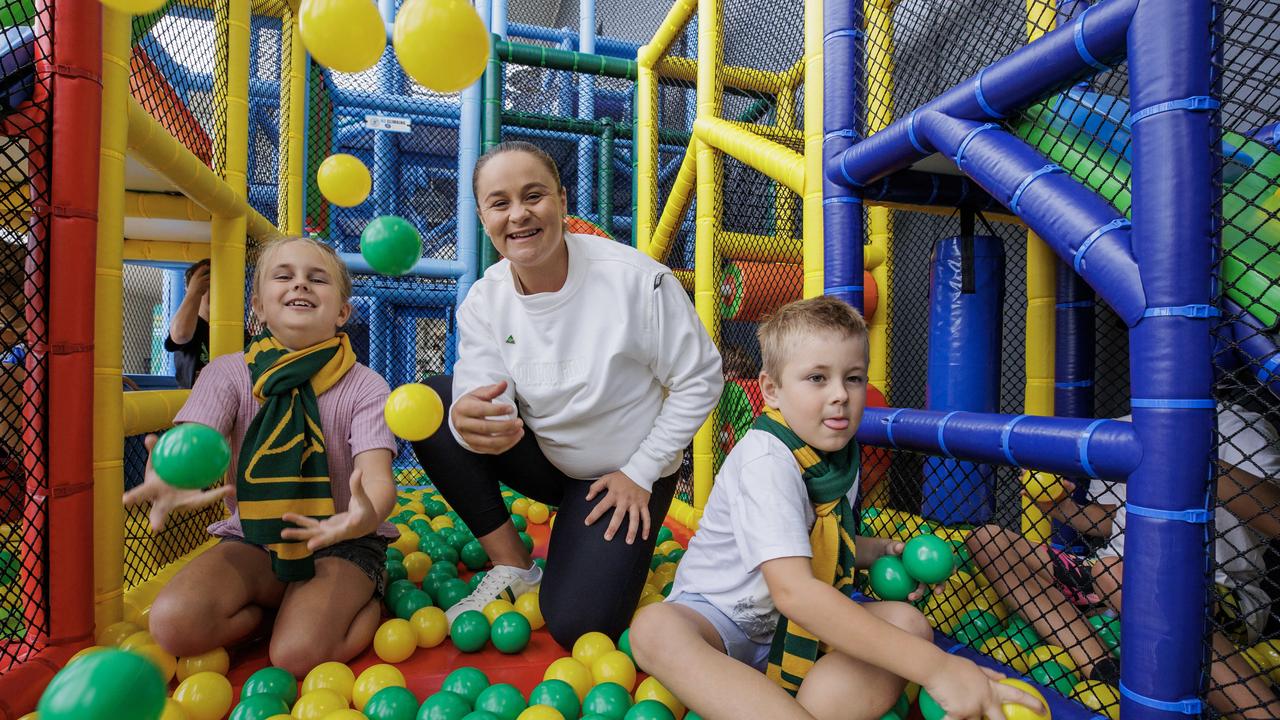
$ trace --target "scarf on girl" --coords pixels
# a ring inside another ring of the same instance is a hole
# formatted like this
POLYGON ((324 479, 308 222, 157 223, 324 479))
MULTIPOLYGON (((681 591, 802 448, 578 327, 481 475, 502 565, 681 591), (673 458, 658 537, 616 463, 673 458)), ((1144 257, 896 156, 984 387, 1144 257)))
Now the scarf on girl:
MULTIPOLYGON (((767 406, 752 427, 773 435, 792 451, 801 469, 809 500, 814 506, 816 521, 810 535, 812 550, 812 569, 815 577, 843 590, 855 581, 855 539, 859 522, 846 496, 857 478, 860 455, 857 442, 852 442, 840 451, 826 452, 815 450, 797 436, 777 409, 767 406)), ((767 675, 792 695, 796 694, 804 677, 822 653, 820 641, 809 631, 783 616, 779 620, 770 651, 767 675)))
POLYGON ((296 352, 286 348, 267 331, 251 340, 245 355, 259 409, 246 432, 238 460, 236 497, 245 539, 268 549, 276 576, 285 583, 314 577, 314 560, 305 542, 284 541, 280 531, 293 525, 282 520, 284 513, 295 513, 323 520, 335 513, 317 397, 335 385, 355 363, 355 356, 346 333, 296 352))

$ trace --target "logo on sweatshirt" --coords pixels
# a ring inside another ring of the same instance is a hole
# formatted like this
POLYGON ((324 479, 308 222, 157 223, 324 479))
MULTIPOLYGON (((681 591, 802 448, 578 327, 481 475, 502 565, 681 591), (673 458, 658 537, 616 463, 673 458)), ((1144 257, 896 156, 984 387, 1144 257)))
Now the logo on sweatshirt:
POLYGON ((515 341, 513 335, 508 335, 505 341, 506 344, 515 344, 515 341))

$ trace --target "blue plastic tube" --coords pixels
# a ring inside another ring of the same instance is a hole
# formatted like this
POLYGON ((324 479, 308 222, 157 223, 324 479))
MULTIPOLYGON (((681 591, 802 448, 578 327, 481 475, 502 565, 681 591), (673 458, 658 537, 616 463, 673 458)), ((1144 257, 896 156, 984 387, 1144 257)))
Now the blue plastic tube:
POLYGON ((902 170, 882 178, 862 189, 863 200, 889 202, 914 205, 969 209, 981 211, 986 210, 1005 212, 1006 208, 968 177, 902 170))
MULTIPOLYGON (((1090 418, 1095 415, 1094 376, 1096 335, 1094 294, 1085 282, 1065 263, 1058 261, 1055 268, 1055 370, 1054 411, 1056 416, 1090 418)), ((1079 533, 1068 524, 1053 520, 1053 542, 1060 547, 1070 548, 1083 552, 1079 533)), ((1082 504, 1088 501, 1088 482, 1078 482, 1072 498, 1082 504)))
MULTIPOLYGON (((595 191, 596 181, 593 172, 596 168, 596 138, 583 135, 577 139, 577 213, 582 214, 598 210, 595 191)), ((596 43, 595 0, 579 0, 579 52, 595 55, 596 43)), ((580 74, 578 79, 577 118, 591 120, 595 118, 595 77, 588 74, 580 74)))
MULTIPOLYGON (((861 129, 857 100, 859 83, 863 70, 861 44, 861 0, 827 0, 824 5, 823 72, 823 156, 825 165, 851 148, 861 129)), ((864 233, 861 197, 849 186, 837 185, 823 173, 824 294, 837 297, 856 308, 863 309, 863 257, 864 233)))
MULTIPOLYGON (((1002 316, 1004 293, 1004 249, 1000 238, 982 235, 944 238, 934 246, 929 292, 929 320, 926 407, 931 410, 993 413, 998 409, 1000 390, 1000 363, 992 361, 1001 357, 1002 316)), ((925 459, 922 489, 922 515, 946 524, 981 524, 989 521, 993 508, 993 466, 934 455, 925 459)))
POLYGON ((1259 383, 1270 389, 1273 394, 1280 398, 1280 350, 1275 340, 1259 322, 1233 302, 1224 300, 1224 313, 1230 318, 1235 318, 1228 326, 1229 334, 1228 339, 1249 366, 1259 383))
POLYGON ((1211 102, 1196 99, 1211 97, 1213 5, 1209 0, 1145 0, 1138 6, 1128 37, 1133 167, 1132 186, 1132 239, 1149 308, 1145 318, 1129 331, 1133 423, 1146 451, 1129 480, 1125 547, 1121 714, 1128 720, 1180 719, 1200 714, 1210 554, 1205 551, 1213 514, 1209 499, 1215 418, 1212 390, 1211 318, 1180 313, 1179 309, 1207 308, 1212 301, 1214 170, 1211 102))

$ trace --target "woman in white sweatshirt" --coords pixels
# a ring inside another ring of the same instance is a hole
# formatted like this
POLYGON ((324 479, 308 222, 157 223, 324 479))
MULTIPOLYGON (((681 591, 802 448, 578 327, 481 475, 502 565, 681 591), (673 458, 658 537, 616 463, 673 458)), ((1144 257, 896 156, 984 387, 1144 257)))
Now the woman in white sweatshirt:
POLYGON ((447 610, 450 621, 462 612, 540 588, 540 606, 552 636, 566 648, 588 630, 616 636, 628 625, 646 578, 657 530, 670 505, 682 453, 719 398, 723 382, 720 356, 671 270, 632 248, 603 238, 565 233, 566 195, 553 159, 533 144, 509 141, 489 150, 477 163, 472 183, 482 225, 503 260, 493 265, 471 289, 458 311, 458 355, 453 376, 428 379, 450 408, 449 431, 415 444, 416 454, 433 482, 478 538, 494 565, 472 594, 447 610), (519 538, 500 495, 500 481, 532 498, 559 508, 543 576, 519 538))

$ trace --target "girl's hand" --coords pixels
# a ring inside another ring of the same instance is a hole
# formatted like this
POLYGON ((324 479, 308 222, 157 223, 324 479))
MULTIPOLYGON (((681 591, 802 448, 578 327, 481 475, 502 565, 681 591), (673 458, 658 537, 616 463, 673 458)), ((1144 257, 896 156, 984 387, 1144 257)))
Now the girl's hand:
POLYGON ((621 471, 616 471, 601 477, 591 485, 585 500, 590 501, 604 490, 605 496, 593 509, 585 520, 585 525, 590 526, 611 508, 615 508, 613 516, 604 534, 605 541, 611 541, 625 519, 630 518, 626 541, 628 545, 633 543, 639 529, 641 538, 647 540, 650 529, 650 516, 648 506, 650 492, 643 489, 621 471))
POLYGON ((282 530, 281 538, 290 541, 305 541, 309 550, 314 552, 342 541, 367 535, 378 527, 380 519, 364 487, 362 470, 356 468, 350 478, 351 499, 347 511, 335 514, 323 520, 317 520, 311 517, 294 513, 284 513, 281 519, 299 526, 282 530))
POLYGON ((945 655, 945 661, 938 666, 924 685, 929 694, 946 712, 946 718, 953 720, 1004 720, 1005 716, 1001 706, 1006 703, 1017 703, 1039 712, 1044 710, 1040 702, 1029 694, 1015 687, 997 682, 1005 677, 1001 674, 979 666, 969 660, 952 655, 945 655))
POLYGON ((199 509, 220 501, 234 493, 234 485, 225 485, 207 490, 181 489, 173 486, 162 480, 154 470, 150 458, 150 454, 159 437, 150 433, 143 441, 148 454, 143 483, 124 494, 122 500, 126 507, 146 502, 151 504, 148 517, 152 533, 158 533, 165 528, 169 515, 177 511, 187 511, 199 509))
POLYGON ((476 453, 497 455, 506 452, 524 436, 523 423, 517 415, 515 408, 509 405, 492 402, 506 390, 508 384, 504 381, 491 385, 483 386, 457 399, 450 410, 453 425, 467 445, 476 453))

